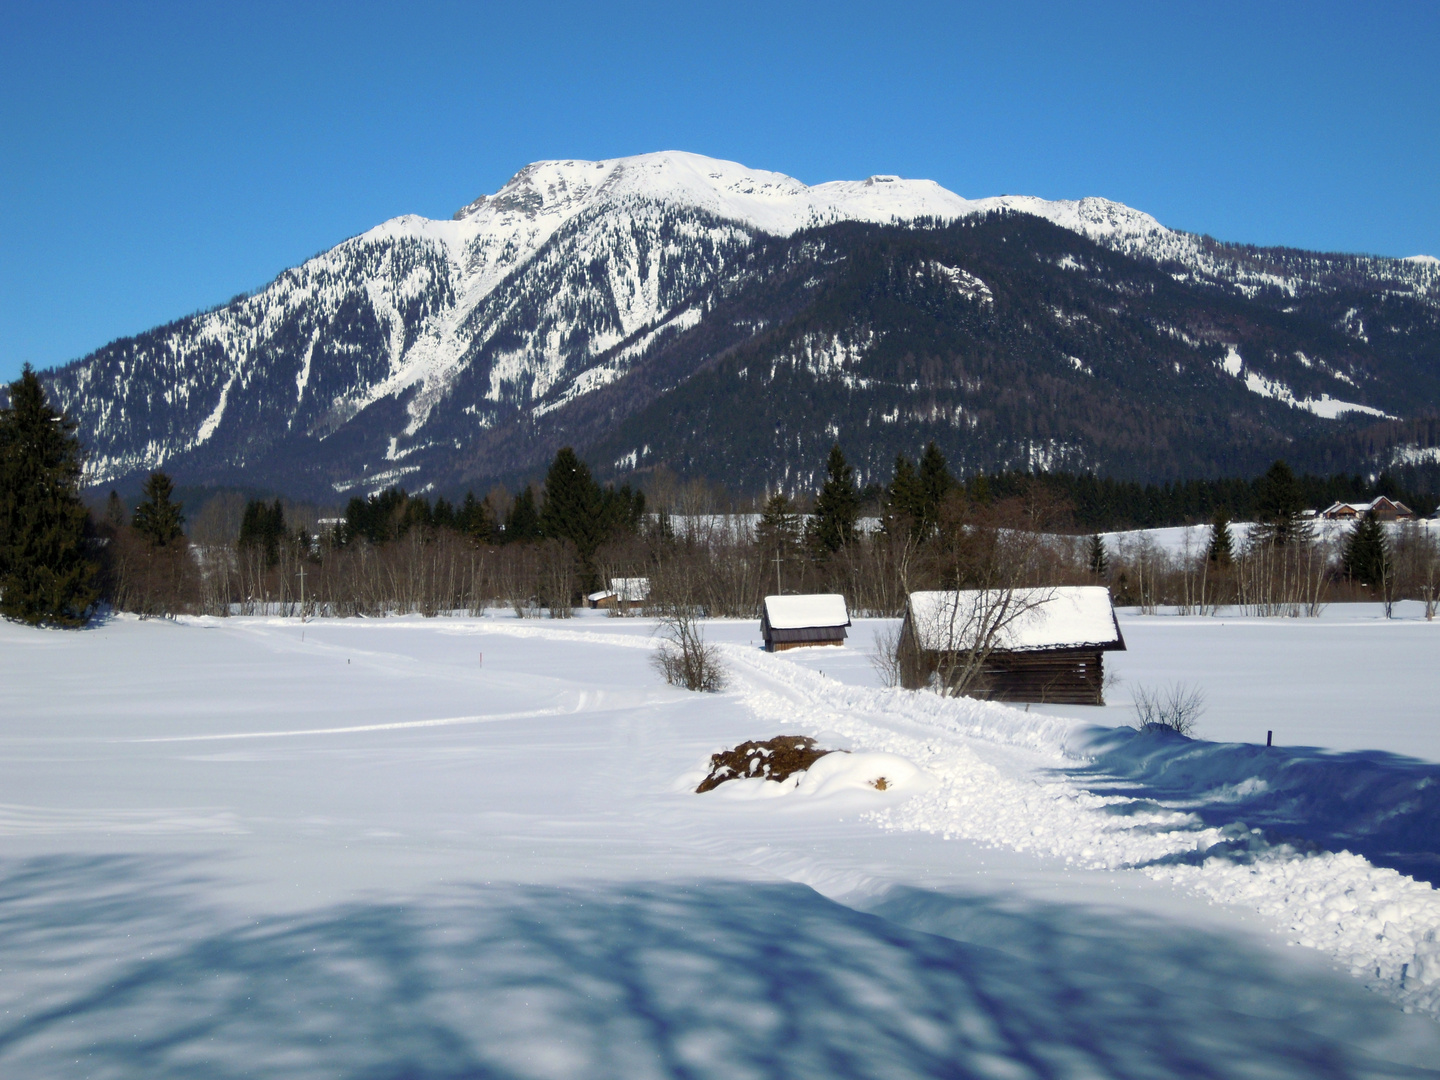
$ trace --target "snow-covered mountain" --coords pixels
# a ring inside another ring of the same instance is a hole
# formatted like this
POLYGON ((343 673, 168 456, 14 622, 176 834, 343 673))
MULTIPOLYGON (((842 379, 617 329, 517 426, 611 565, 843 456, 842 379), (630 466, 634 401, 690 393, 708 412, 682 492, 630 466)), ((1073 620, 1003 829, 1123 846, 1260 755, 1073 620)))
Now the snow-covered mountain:
MULTIPOLYGON (((714 288, 741 280, 759 242, 850 221, 891 224, 951 222, 1002 211, 1036 216, 1114 252, 1160 264, 1173 279, 1241 296, 1296 296, 1358 278, 1388 295, 1440 312, 1440 264, 1431 259, 1383 260, 1237 248, 1166 228, 1148 214, 1100 198, 1053 202, 1019 195, 968 200, 929 181, 886 176, 808 186, 793 178, 687 153, 667 152, 603 161, 540 161, 521 170, 499 192, 476 199, 448 221, 399 216, 288 271, 255 295, 105 347, 49 376, 51 390, 79 424, 89 451, 88 479, 105 484, 157 467, 211 482, 256 482, 341 494, 400 481, 413 485, 514 473, 519 458, 487 462, 503 429, 507 449, 531 439, 543 456, 568 407, 624 378, 659 344, 698 328, 715 304, 714 288)), ((1246 366, 1276 400, 1302 400, 1257 359, 1246 366)), ((1367 340, 1366 312, 1344 315, 1351 338, 1367 340)), ((1065 265, 1084 275, 1084 253, 1065 265)))

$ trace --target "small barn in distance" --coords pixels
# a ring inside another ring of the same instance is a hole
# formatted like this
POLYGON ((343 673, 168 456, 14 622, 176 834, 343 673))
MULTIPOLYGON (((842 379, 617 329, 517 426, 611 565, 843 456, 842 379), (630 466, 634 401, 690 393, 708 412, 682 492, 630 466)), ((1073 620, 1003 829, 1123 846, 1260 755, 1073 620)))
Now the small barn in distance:
POLYGON ((763 603, 761 629, 766 651, 775 652, 804 646, 843 645, 851 622, 844 596, 837 594, 814 594, 810 595, 767 596, 763 603))
POLYGON ((976 678, 964 692, 970 696, 1000 701, 1103 705, 1103 652, 1126 649, 1107 588, 1086 586, 1015 590, 1010 594, 976 590, 917 592, 909 596, 899 646, 902 685, 914 689, 928 685, 936 676, 952 680, 985 628, 998 626, 990 653, 984 657, 976 678))
POLYGON ((650 589, 650 581, 648 577, 616 578, 609 580, 609 588, 588 594, 586 598, 587 607, 600 608, 631 610, 645 606, 649 599, 650 589))

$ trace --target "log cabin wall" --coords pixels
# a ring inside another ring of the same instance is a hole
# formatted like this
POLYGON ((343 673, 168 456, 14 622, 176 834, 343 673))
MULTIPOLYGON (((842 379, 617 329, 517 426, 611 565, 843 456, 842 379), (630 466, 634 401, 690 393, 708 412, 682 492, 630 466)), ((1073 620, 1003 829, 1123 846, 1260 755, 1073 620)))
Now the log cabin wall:
MULTIPOLYGON (((1008 702, 1103 705, 1103 652, 1092 648, 1018 652, 992 652, 966 696, 1008 702)), ((914 690, 926 686, 941 667, 942 656, 938 651, 918 651, 912 648, 907 656, 902 656, 902 685, 914 690)))

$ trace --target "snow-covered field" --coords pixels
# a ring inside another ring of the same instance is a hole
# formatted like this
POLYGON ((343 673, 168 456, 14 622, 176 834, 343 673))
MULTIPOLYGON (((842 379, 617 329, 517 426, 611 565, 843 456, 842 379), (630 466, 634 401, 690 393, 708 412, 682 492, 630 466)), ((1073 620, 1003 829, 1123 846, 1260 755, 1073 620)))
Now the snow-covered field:
POLYGON ((481 619, 112 621, 81 634, 0 628, 0 1077, 99 1077, 1384 1076, 1434 1075, 1440 1055, 1440 899, 1430 885, 1440 844, 1440 744, 1432 688, 1440 626, 1334 607, 1320 620, 1121 618, 1129 651, 1109 658, 1122 677, 1106 709, 1015 708, 880 688, 864 652, 880 623, 858 622, 850 647, 761 654, 755 623, 710 623, 733 679, 724 695, 694 695, 664 686, 649 666, 653 624, 641 619, 481 619), (691 793, 714 749, 786 732, 855 751, 796 783, 735 782, 700 797, 691 793), (1132 687, 1177 679, 1200 684, 1211 700, 1196 743, 1123 730, 1132 687))

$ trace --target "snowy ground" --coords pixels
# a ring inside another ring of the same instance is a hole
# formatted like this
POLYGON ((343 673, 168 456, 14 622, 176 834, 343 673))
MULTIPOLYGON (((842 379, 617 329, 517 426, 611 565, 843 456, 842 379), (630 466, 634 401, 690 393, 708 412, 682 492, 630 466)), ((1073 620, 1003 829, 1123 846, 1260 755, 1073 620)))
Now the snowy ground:
POLYGON ((648 666, 651 624, 641 619, 510 619, 116 622, 79 634, 0 628, 0 1077, 1118 1076, 1430 1076, 1440 1060, 1440 899, 1422 879, 1440 841, 1440 765, 1427 685, 1440 629, 1331 610, 1320 623, 1124 618, 1123 680, 1108 710, 1024 710, 879 688, 863 652, 877 623, 857 624, 851 648, 760 654, 753 623, 713 623, 733 679, 725 695, 694 695, 663 686, 648 666), (797 786, 746 782, 692 795, 709 752, 745 739, 794 731, 856 752, 797 786), (1128 686, 1175 677, 1201 682, 1212 697, 1200 734, 1237 743, 1184 743, 1117 730, 1128 686))

